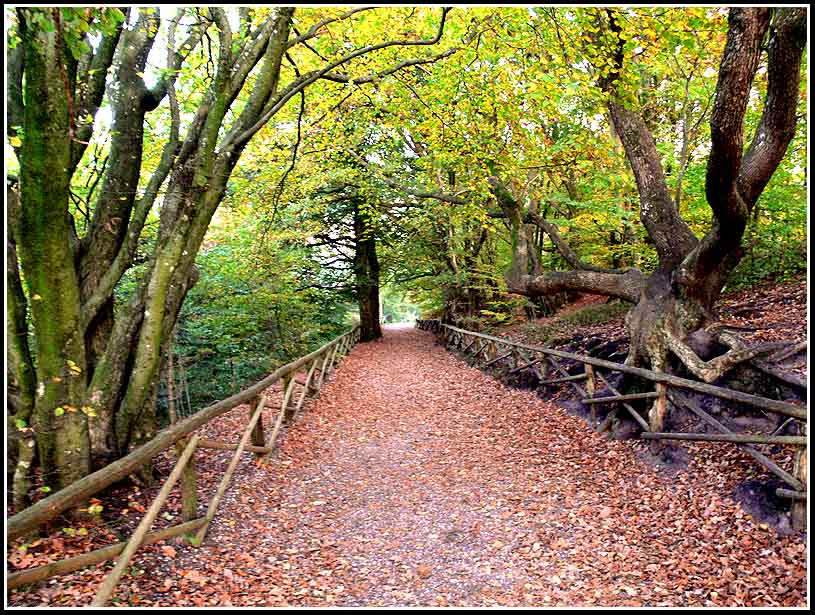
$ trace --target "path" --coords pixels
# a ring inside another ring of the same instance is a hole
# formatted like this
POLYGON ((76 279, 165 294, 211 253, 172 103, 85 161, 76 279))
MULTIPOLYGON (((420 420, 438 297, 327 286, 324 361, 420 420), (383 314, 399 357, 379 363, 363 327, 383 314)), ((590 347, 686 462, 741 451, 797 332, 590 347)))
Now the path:
POLYGON ((527 391, 509 389, 436 346, 430 333, 389 326, 382 341, 357 346, 283 439, 265 470, 246 461, 227 497, 202 549, 178 545, 169 555, 158 546, 147 548, 136 564, 150 573, 123 581, 119 596, 153 605, 360 606, 621 605, 804 605, 806 600, 806 548, 799 539, 779 537, 751 520, 738 506, 709 487, 716 477, 708 468, 661 476, 631 442, 611 441, 587 429, 584 421, 527 391))

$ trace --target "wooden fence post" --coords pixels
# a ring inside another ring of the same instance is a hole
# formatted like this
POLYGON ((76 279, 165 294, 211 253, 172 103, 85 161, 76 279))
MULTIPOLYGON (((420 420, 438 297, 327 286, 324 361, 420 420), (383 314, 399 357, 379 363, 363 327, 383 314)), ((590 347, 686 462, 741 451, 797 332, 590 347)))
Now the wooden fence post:
MULTIPOLYGON (((658 382, 656 386, 657 399, 654 403, 652 408, 649 413, 649 430, 652 432, 659 432, 663 431, 664 422, 667 411, 667 401, 666 397, 667 391, 667 384, 658 382)), ((663 443, 657 440, 651 440, 651 452, 655 454, 659 453, 664 447, 663 443)))
MULTIPOLYGON (((185 522, 189 522, 198 518, 197 471, 195 464, 195 455, 194 450, 182 473, 181 481, 182 517, 185 522)), ((186 439, 177 443, 176 448, 180 457, 183 453, 184 448, 187 443, 186 439)))
MULTIPOLYGON (((251 435, 251 445, 262 447, 265 446, 265 438, 262 414, 262 412, 256 423, 251 435)), ((251 401, 249 405, 249 419, 250 421, 261 401, 261 396, 258 396, 251 401)), ((263 455, 259 453, 256 453, 257 458, 263 455)))
MULTIPOLYGON (((805 445, 796 452, 793 474, 803 485, 802 491, 806 492, 806 485, 808 481, 808 447, 805 445)), ((802 530, 806 529, 807 523, 807 500, 801 500, 795 499, 792 501, 791 518, 793 528, 797 530, 802 530)), ((806 437, 808 430, 808 422, 804 420, 802 436, 806 437)))
POLYGON ((535 353, 533 356, 540 359, 538 365, 540 368, 540 381, 546 380, 549 376, 551 365, 546 355, 542 353, 535 353))
MULTIPOLYGON (((595 382, 594 371, 593 366, 587 363, 584 363, 584 369, 586 377, 586 393, 589 398, 593 397, 596 389, 595 382)), ((592 403, 590 411, 590 424, 593 429, 596 428, 597 418, 596 405, 592 403)))
POLYGON ((198 436, 193 436, 173 470, 136 529, 127 545, 119 557, 116 564, 101 586, 92 602, 92 606, 105 606, 113 594, 114 590, 136 550, 140 547, 157 515, 169 496, 171 491, 181 474, 186 464, 192 455, 198 443, 198 436))
POLYGON ((283 391, 284 395, 281 404, 281 411, 284 417, 284 421, 288 419, 289 413, 288 406, 291 396, 289 392, 292 387, 293 379, 294 378, 293 374, 289 373, 282 377, 283 387, 283 391))

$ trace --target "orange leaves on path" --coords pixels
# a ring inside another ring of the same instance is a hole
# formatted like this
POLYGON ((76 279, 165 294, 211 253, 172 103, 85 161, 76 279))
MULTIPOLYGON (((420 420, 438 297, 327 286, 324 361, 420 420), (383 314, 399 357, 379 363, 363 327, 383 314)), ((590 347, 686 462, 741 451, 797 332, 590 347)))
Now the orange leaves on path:
MULTIPOLYGON (((781 536, 752 520, 730 497, 720 476, 728 474, 727 459, 709 457, 685 470, 663 475, 642 456, 640 444, 609 440, 589 430, 584 422, 528 391, 512 390, 442 350, 427 332, 389 327, 383 340, 357 346, 294 425, 283 434, 275 454, 259 468, 248 453, 202 548, 194 549, 181 542, 147 547, 133 563, 146 574, 125 577, 118 593, 123 603, 156 606, 594 606, 802 606, 806 604, 806 545, 797 538, 781 536)), ((88 604, 102 576, 102 570, 63 576, 56 592, 51 585, 11 594, 12 605, 88 604)), ((210 451, 198 470, 211 492, 229 453, 210 451)), ((233 440, 246 414, 238 410, 220 420, 209 437, 233 440)))

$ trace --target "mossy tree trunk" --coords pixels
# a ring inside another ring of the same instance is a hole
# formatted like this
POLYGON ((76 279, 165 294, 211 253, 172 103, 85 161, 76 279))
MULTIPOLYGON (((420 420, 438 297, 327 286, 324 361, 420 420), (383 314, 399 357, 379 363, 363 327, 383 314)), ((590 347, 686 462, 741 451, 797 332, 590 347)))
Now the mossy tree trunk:
MULTIPOLYGON (((20 206, 14 234, 21 268, 24 272, 30 303, 31 320, 36 333, 36 380, 30 424, 35 432, 40 463, 48 484, 60 487, 86 474, 90 468, 87 418, 80 409, 85 390, 84 372, 86 365, 83 339, 79 332, 80 308, 77 274, 74 264, 74 231, 68 211, 68 193, 70 182, 71 147, 67 82, 70 74, 75 74, 75 62, 67 53, 58 30, 47 32, 22 26, 21 33, 26 78, 24 95, 25 113, 23 126, 25 136, 20 149, 20 206)), ((30 361, 30 357, 21 357, 17 360, 30 361)))

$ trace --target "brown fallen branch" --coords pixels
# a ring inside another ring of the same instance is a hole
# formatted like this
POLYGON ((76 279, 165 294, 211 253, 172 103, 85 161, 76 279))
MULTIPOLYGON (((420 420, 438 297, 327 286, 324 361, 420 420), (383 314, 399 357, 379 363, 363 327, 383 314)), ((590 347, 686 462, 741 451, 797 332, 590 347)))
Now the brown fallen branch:
MULTIPOLYGON (((563 375, 564 378, 569 378, 569 380, 565 380, 574 388, 578 395, 582 398, 588 397, 586 390, 574 382, 575 379, 571 377, 568 373, 552 356, 548 356, 547 359, 555 370, 563 375)), ((584 372, 581 379, 585 379, 587 376, 584 372)))
MULTIPOLYGON (((635 409, 631 405, 621 401, 621 404, 646 432, 649 430, 649 425, 635 409)), ((609 382, 601 373, 597 372, 597 375, 609 391, 616 395, 620 395, 617 389, 610 384, 609 382)))
POLYGON ((797 343, 788 349, 772 355, 768 357, 768 361, 776 363, 780 362, 802 351, 807 349, 807 341, 797 343))
MULTIPOLYGON (((749 444, 738 444, 741 448, 761 465, 798 491, 804 491, 806 487, 802 482, 781 468, 775 463, 757 450, 749 444)), ((674 404, 683 406, 698 416, 702 420, 716 429, 721 433, 730 434, 735 433, 702 409, 693 401, 683 396, 678 395, 672 391, 667 394, 674 404)))
POLYGON ((681 433, 659 432, 645 432, 640 435, 645 439, 668 439, 694 441, 705 441, 762 444, 772 444, 802 446, 806 446, 806 438, 799 436, 771 436, 756 434, 735 434, 681 433))
POLYGON ((512 352, 508 352, 493 359, 484 364, 483 367, 487 367, 493 364, 505 359, 509 357, 513 354, 512 352))
POLYGON ((750 360, 751 365, 760 371, 777 379, 787 384, 806 390, 808 387, 806 380, 794 373, 783 370, 773 365, 768 362, 757 359, 750 360))
MULTIPOLYGON (((207 439, 201 439, 198 444, 199 448, 223 450, 235 450, 238 448, 239 444, 226 443, 207 439)), ((246 445, 243 450, 249 452, 267 454, 271 452, 271 448, 253 445, 246 445)))
POLYGON ((513 374, 531 367, 542 361, 542 358, 537 358, 535 359, 515 368, 511 369, 508 373, 513 374))
POLYGON ((808 496, 806 491, 797 491, 781 488, 777 488, 775 492, 777 496, 786 498, 791 499, 795 501, 808 501, 808 496))
POLYGON ((548 385, 583 380, 587 378, 587 375, 584 373, 580 373, 582 374, 571 375, 563 377, 541 381, 539 384, 542 385, 548 385))
POLYGON ((653 399, 659 396, 657 392, 644 392, 642 393, 636 393, 628 394, 597 398, 586 398, 581 400, 581 403, 585 404, 608 403, 641 399, 653 399))
POLYGON ((462 350, 463 353, 465 353, 476 343, 477 339, 478 338, 474 338, 466 347, 465 346, 462 350))

